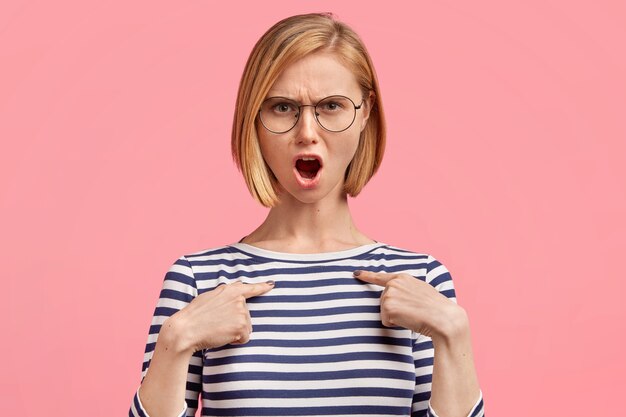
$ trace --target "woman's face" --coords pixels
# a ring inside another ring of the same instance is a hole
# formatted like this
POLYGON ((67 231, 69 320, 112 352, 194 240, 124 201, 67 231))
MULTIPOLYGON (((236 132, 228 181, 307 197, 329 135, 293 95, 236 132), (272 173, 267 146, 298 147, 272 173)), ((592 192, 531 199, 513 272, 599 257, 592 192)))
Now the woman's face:
MULTIPOLYGON (((329 132, 320 126, 314 116, 314 107, 302 107, 297 125, 287 132, 278 134, 269 132, 257 118, 257 131, 263 157, 283 188, 279 192, 281 200, 293 198, 303 203, 314 203, 327 197, 332 198, 342 196, 345 171, 355 154, 359 141, 361 131, 365 128, 373 95, 371 92, 360 109, 356 110, 356 116, 350 128, 340 132, 329 132), (320 162, 302 160, 304 158, 316 158, 320 162)), ((339 95, 349 97, 358 107, 364 97, 354 75, 335 58, 332 53, 322 52, 309 55, 286 67, 269 91, 267 97, 283 97, 305 105, 315 104, 322 99, 331 96, 339 95)), ((282 117, 293 109, 284 103, 277 102, 270 108, 282 117)), ((337 104, 332 102, 322 107, 333 117, 331 113, 337 109, 337 104)), ((265 112, 270 110, 264 106, 265 112)))

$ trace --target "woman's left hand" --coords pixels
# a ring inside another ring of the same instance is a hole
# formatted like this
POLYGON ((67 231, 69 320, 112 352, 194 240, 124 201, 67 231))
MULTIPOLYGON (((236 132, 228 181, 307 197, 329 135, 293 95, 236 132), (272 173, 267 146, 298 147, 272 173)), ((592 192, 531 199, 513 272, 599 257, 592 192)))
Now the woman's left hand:
POLYGON ((363 281, 384 287, 380 300, 381 318, 382 324, 389 327, 398 326, 411 330, 432 338, 450 338, 463 329, 467 322, 464 310, 453 301, 440 293, 431 285, 406 273, 380 273, 361 270, 355 271, 354 276, 363 281))

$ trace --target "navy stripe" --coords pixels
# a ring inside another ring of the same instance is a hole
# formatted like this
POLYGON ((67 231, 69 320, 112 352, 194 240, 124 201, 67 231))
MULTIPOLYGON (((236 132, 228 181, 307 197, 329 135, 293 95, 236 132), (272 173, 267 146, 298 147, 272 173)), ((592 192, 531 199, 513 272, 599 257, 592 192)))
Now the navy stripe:
POLYGON ((427 374, 425 375, 417 376, 415 382, 417 386, 419 384, 432 383, 432 374, 427 374))
MULTIPOLYGON (((341 337, 322 339, 288 340, 272 339, 267 339, 251 340, 245 344, 246 347, 286 347, 290 348, 305 347, 322 347, 361 344, 376 344, 394 346, 409 346, 413 343, 411 339, 387 337, 385 336, 355 336, 353 337, 341 337)), ((223 348, 215 348, 213 349, 207 349, 207 352, 217 351, 223 348)))
POLYGON ((448 290, 443 290, 439 292, 448 298, 456 298, 455 290, 454 289, 450 289, 448 290))
POLYGON ((361 321, 339 322, 318 324, 290 325, 255 325, 252 331, 261 332, 316 332, 337 330, 350 329, 381 328, 399 330, 404 330, 399 327, 390 328, 384 327, 380 321, 371 321, 359 320, 361 321))
POLYGON ((291 407, 285 408, 250 408, 246 407, 228 408, 223 408, 203 407, 203 415, 220 416, 278 416, 282 415, 295 416, 314 416, 353 415, 374 414, 407 416, 410 412, 410 408, 406 407, 378 406, 370 406, 357 405, 353 406, 312 407, 300 408, 291 407))
POLYGON ((187 390, 199 392, 202 388, 202 387, 201 383, 195 383, 187 381, 186 386, 187 390))
POLYGON ((189 367, 189 371, 194 373, 197 374, 201 374, 202 372, 202 366, 192 365, 190 363, 189 367))
POLYGON ((193 299, 192 295, 178 291, 169 289, 162 289, 160 293, 160 298, 165 299, 171 299, 181 301, 188 303, 190 303, 193 299))
POLYGON ((405 398, 413 395, 413 391, 389 388, 353 387, 351 388, 325 389, 301 390, 252 390, 230 391, 217 393, 211 392, 206 393, 205 398, 211 400, 226 400, 252 398, 306 398, 310 399, 315 398, 342 397, 358 396, 361 397, 382 397, 405 398))
POLYGON ((388 361, 413 364, 413 360, 412 356, 396 354, 384 352, 359 352, 357 356, 355 353, 329 354, 327 355, 236 355, 225 357, 205 359, 205 366, 218 366, 226 364, 247 363, 265 363, 288 364, 292 363, 296 364, 327 363, 354 361, 388 361))
POLYGON ((430 398, 430 391, 426 391, 428 392, 421 392, 414 394, 413 399, 414 404, 416 402, 428 401, 430 398))
MULTIPOLYGON (((136 411, 137 409, 138 416, 143 417, 148 417, 142 410, 140 406, 139 399, 139 398, 136 394, 133 400, 136 411)), ((132 417, 133 417, 132 410, 132 408, 129 412, 129 416, 132 417)))
POLYGON ((187 406, 191 409, 195 409, 198 407, 199 401, 197 400, 185 399, 187 406))
POLYGON ((257 371, 241 372, 234 372, 218 374, 203 375, 202 380, 204 383, 211 384, 238 381, 252 381, 256 380, 263 381, 319 381, 349 379, 366 379, 379 378, 414 381, 415 377, 414 373, 388 369, 354 369, 352 370, 316 372, 261 372, 257 371))
POLYGON ((281 288, 286 289, 298 288, 302 289, 307 288, 334 287, 342 286, 343 285, 347 286, 352 285, 362 285, 363 282, 351 276, 346 278, 334 278, 318 280, 309 281, 305 280, 291 281, 281 281, 277 283, 281 288))
POLYGON ((165 316, 169 317, 179 311, 178 309, 167 307, 156 307, 154 315, 157 316, 165 316))
POLYGON ((476 408, 470 416, 471 417, 475 417, 479 415, 483 410, 483 400, 482 398, 479 402, 477 407, 476 408))
POLYGON ((431 349, 434 347, 431 339, 426 339, 415 344, 413 348, 414 353, 415 352, 431 349))
POLYGON ((188 276, 184 274, 177 272, 170 271, 166 276, 165 280, 179 283, 190 286, 194 286, 195 284, 196 283, 192 283, 192 279, 188 276))
POLYGON ((317 309, 297 310, 251 310, 250 314, 252 318, 263 317, 320 317, 330 315, 352 314, 357 313, 380 313, 380 305, 375 305, 373 306, 355 306, 317 309))
POLYGON ((442 265, 437 259, 433 259, 430 263, 429 261, 427 268, 429 272, 442 265))
POLYGON ((450 281, 451 279, 450 274, 448 273, 442 273, 442 274, 438 276, 430 281, 430 284, 435 287, 447 281, 450 281))
POLYGON ((348 299, 373 299, 381 297, 382 287, 380 291, 341 292, 321 294, 305 295, 294 295, 290 296, 286 295, 282 295, 272 296, 270 292, 259 297, 254 297, 247 300, 247 304, 257 304, 272 303, 276 304, 283 303, 304 303, 322 301, 348 299))
POLYGON ((427 366, 433 366, 434 364, 434 358, 433 357, 429 357, 425 358, 413 361, 416 368, 419 368, 427 366))

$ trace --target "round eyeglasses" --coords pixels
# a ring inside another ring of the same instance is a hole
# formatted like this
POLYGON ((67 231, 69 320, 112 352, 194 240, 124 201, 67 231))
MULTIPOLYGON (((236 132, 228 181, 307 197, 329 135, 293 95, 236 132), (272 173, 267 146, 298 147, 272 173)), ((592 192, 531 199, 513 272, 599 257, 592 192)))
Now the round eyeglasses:
POLYGON ((319 125, 324 129, 331 132, 340 132, 349 128, 353 123, 356 117, 356 111, 362 107, 363 101, 357 106, 350 98, 339 95, 334 95, 322 99, 316 104, 305 105, 284 97, 272 97, 268 98, 263 102, 259 111, 259 118, 263 126, 270 132, 279 134, 288 132, 298 123, 301 113, 303 107, 314 107, 314 112, 315 118, 319 125))

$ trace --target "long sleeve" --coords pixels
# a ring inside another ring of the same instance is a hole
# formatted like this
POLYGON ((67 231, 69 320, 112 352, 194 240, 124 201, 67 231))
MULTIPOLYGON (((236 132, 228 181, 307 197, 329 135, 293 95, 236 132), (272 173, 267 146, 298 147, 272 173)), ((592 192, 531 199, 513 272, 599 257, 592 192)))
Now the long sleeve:
MULTIPOLYGON (((438 417, 432 408, 430 402, 433 369, 435 352, 431 338, 420 334, 418 334, 413 347, 413 356, 416 374, 416 380, 412 408, 412 417, 438 417)), ((452 278, 447 268, 431 255, 429 254, 425 281, 435 287, 439 292, 455 302, 456 302, 456 295, 452 278)), ((466 417, 484 417, 484 405, 482 392, 481 390, 479 397, 466 417)))
MULTIPOLYGON (((148 370, 156 344, 161 326, 165 320, 190 303, 198 294, 195 278, 190 262, 183 256, 172 265, 165 276, 160 294, 152 319, 145 351, 141 377, 142 382, 148 370)), ((187 377, 185 401, 184 407, 176 417, 194 416, 198 407, 198 400, 202 387, 201 383, 203 359, 203 351, 198 351, 191 357, 187 377)), ((140 401, 138 388, 135 393, 129 411, 129 417, 149 417, 140 401)))

